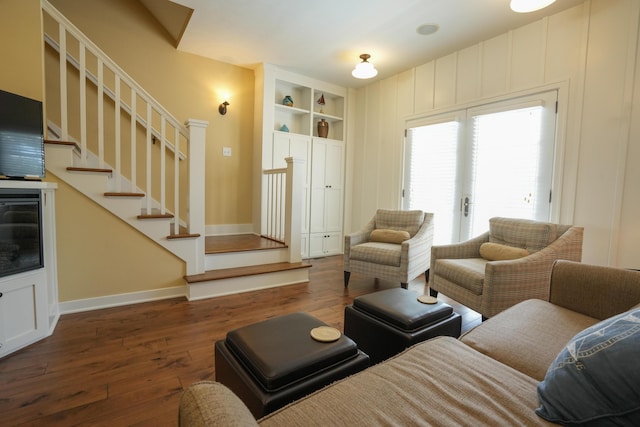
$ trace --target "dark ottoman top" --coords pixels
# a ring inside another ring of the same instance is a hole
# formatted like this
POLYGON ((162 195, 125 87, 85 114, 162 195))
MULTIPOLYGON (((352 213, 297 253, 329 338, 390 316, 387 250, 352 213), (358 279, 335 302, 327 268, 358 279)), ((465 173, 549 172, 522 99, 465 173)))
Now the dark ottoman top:
POLYGON ((353 306, 361 311, 365 312, 396 327, 406 331, 412 331, 418 329, 449 316, 453 313, 452 307, 447 304, 440 302, 433 304, 425 304, 418 301, 418 293, 401 288, 393 288, 366 295, 361 296, 354 299, 353 306))
POLYGON ((253 324, 228 332, 225 342, 232 352, 263 386, 267 390, 272 391, 351 358, 357 356, 358 352, 357 344, 343 334, 337 341, 327 343, 314 340, 310 334, 311 329, 327 325, 311 315, 299 312, 277 317, 253 324))

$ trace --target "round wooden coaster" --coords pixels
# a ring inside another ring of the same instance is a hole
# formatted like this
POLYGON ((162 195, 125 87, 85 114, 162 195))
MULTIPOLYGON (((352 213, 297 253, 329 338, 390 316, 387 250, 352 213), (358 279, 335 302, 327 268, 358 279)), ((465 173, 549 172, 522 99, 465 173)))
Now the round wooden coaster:
POLYGON ((318 341, 323 342, 332 342, 338 340, 341 336, 341 332, 334 328, 327 326, 322 326, 313 328, 310 332, 312 338, 318 341))
POLYGON ((435 304, 438 302, 437 298, 427 295, 422 295, 417 298, 419 302, 426 304, 435 304))

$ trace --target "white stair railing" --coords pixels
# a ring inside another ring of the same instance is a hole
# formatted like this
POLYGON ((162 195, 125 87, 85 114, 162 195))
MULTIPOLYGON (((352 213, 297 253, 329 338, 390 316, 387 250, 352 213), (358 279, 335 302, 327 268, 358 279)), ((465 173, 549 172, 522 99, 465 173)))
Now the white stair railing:
POLYGON ((264 202, 266 210, 262 233, 263 236, 286 244, 289 252, 289 262, 299 262, 301 258, 302 200, 302 184, 304 180, 304 160, 289 157, 285 159, 287 164, 286 168, 263 170, 264 202))
POLYGON ((114 172, 111 192, 145 193, 143 213, 172 214, 174 223, 172 228, 176 233, 181 224, 190 232, 190 225, 183 220, 188 217, 190 199, 187 194, 181 194, 180 170, 189 166, 180 162, 187 157, 185 153, 190 149, 189 130, 184 126, 76 27, 46 0, 41 0, 42 4, 46 43, 59 54, 59 101, 60 109, 59 124, 61 131, 60 140, 71 140, 71 132, 79 137, 80 155, 78 167, 104 168, 108 163, 114 172), (77 100, 79 106, 76 113, 71 113, 69 107, 77 100), (90 164, 90 150, 97 156, 97 164, 90 164), (121 177, 128 177, 125 189, 121 177), (88 108, 95 101, 95 108, 88 108), (77 89, 70 87, 77 83, 77 89))

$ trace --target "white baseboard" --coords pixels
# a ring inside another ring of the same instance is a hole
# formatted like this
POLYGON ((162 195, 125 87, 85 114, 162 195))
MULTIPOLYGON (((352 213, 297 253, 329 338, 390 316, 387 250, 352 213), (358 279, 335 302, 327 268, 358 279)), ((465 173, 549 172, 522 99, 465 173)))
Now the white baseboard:
POLYGON ((248 224, 231 224, 209 225, 205 225, 205 235, 208 236, 224 235, 243 234, 254 234, 253 224, 248 224))
POLYGON ((178 287, 165 288, 147 291, 143 291, 92 298, 62 302, 59 303, 59 310, 60 314, 67 314, 120 306, 147 302, 152 301, 186 296, 186 286, 176 286, 178 287))

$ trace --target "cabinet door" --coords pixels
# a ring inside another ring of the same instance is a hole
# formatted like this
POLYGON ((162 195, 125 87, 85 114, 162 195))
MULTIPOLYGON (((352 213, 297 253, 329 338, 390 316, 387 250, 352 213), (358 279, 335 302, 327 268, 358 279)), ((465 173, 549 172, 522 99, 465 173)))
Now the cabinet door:
POLYGON ((276 169, 279 168, 285 168, 286 166, 285 158, 290 156, 290 139, 289 135, 281 133, 274 133, 273 139, 272 168, 276 169))
POLYGON ((336 232, 327 234, 327 236, 324 240, 324 247, 325 255, 334 255, 342 253, 342 232, 336 232))
POLYGON ((343 144, 339 142, 329 141, 328 140, 325 151, 325 167, 324 178, 325 188, 342 189, 343 187, 343 175, 344 165, 343 167, 344 148, 343 144))
POLYGON ((343 193, 342 189, 330 188, 326 188, 324 191, 324 231, 334 232, 338 232, 342 231, 342 213, 343 193))
POLYGON ((309 239, 309 257, 314 258, 312 257, 317 257, 324 256, 324 244, 325 234, 321 233, 311 233, 309 239))
POLYGON ((314 137, 312 150, 311 217, 311 232, 342 231, 343 205, 343 194, 344 146, 341 142, 314 137))
POLYGON ((46 273, 43 268, 36 271, 13 276, 0 282, 0 321, 0 357, 36 341, 41 338, 45 337, 48 331, 48 315, 46 281, 46 273))

